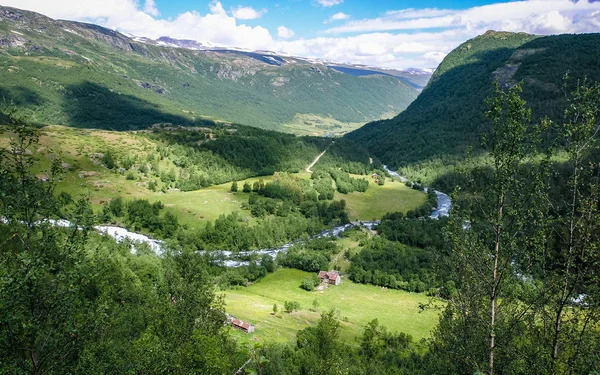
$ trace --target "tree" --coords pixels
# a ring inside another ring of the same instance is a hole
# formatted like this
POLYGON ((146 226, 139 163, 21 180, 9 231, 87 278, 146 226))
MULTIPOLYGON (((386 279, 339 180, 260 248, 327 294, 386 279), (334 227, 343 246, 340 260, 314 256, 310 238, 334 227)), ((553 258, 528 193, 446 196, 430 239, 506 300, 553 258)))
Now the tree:
POLYGON ((297 337, 297 347, 299 348, 300 364, 300 373, 307 374, 343 374, 349 372, 344 362, 344 353, 346 349, 343 343, 339 341, 340 331, 340 324, 336 318, 336 313, 332 310, 322 314, 319 322, 316 327, 310 327, 298 332, 297 337))
POLYGON ((117 197, 110 200, 109 207, 111 212, 115 217, 119 217, 123 216, 124 212, 124 207, 123 200, 121 197, 117 197))
MULTIPOLYGON (((568 162, 565 166, 564 180, 559 181, 568 187, 556 206, 552 206, 555 217, 552 228, 555 241, 555 258, 553 262, 560 261, 559 265, 551 268, 546 276, 545 292, 550 298, 548 316, 543 316, 552 322, 549 352, 556 370, 574 366, 578 358, 583 356, 585 350, 573 350, 574 345, 581 340, 593 341, 588 328, 600 320, 597 315, 600 311, 596 303, 589 303, 593 300, 597 282, 593 276, 598 274, 597 263, 600 223, 597 219, 599 213, 598 206, 600 195, 600 182, 597 175, 600 166, 593 156, 598 147, 598 134, 600 130, 599 106, 600 100, 600 83, 591 84, 584 80, 567 98, 568 104, 563 121, 555 126, 559 139, 568 156, 568 162), (587 308, 571 308, 574 299, 580 299, 579 303, 588 305, 587 308)), ((569 81, 567 76, 565 82, 565 90, 569 81)))
POLYGON ((278 310, 278 308, 277 304, 274 304, 273 307, 273 313, 274 315, 277 314, 278 310))
POLYGON ((545 210, 546 192, 543 179, 547 162, 532 162, 531 158, 538 150, 540 128, 530 126, 530 111, 520 97, 521 87, 517 85, 504 92, 497 83, 494 96, 488 100, 489 110, 486 115, 491 121, 493 130, 485 142, 488 147, 491 160, 490 178, 482 193, 474 185, 466 195, 459 196, 461 203, 452 216, 450 238, 453 267, 457 273, 458 292, 451 297, 438 329, 438 337, 446 346, 442 345, 440 353, 451 354, 449 360, 459 373, 485 370, 490 375, 502 371, 503 367, 515 360, 512 345, 516 345, 517 331, 512 328, 522 323, 531 310, 531 305, 524 303, 519 286, 532 272, 532 268, 542 255, 545 236, 545 223, 547 215, 545 210), (470 222, 470 227, 464 227, 464 222, 470 222))
POLYGON ((249 182, 245 182, 243 186, 243 192, 248 193, 250 193, 252 190, 251 186, 249 182))
POLYGON ((301 288, 307 291, 312 291, 315 287, 315 285, 313 279, 310 277, 304 277, 301 283, 301 288))
POLYGON ((110 151, 106 151, 103 156, 102 159, 103 164, 109 169, 113 169, 117 167, 117 164, 113 155, 111 151, 109 150, 110 151))
POLYGON ((233 192, 237 192, 238 190, 238 186, 237 181, 234 181, 231 186, 230 191, 233 192))
POLYGON ((71 363, 71 357, 81 345, 81 335, 85 333, 77 329, 84 327, 90 304, 85 298, 83 286, 86 275, 82 271, 83 259, 82 242, 86 237, 91 224, 89 204, 84 200, 78 201, 73 214, 73 227, 66 229, 55 228, 50 221, 59 210, 54 192, 60 169, 60 160, 56 159, 47 174, 48 179, 38 179, 32 172, 37 165, 36 153, 39 137, 38 131, 19 120, 10 118, 11 130, 15 135, 9 149, 0 149, 0 215, 5 221, 0 224, 0 241, 2 248, 0 255, 0 328, 0 360, 6 372, 39 374, 46 373, 58 367, 66 370, 71 363))

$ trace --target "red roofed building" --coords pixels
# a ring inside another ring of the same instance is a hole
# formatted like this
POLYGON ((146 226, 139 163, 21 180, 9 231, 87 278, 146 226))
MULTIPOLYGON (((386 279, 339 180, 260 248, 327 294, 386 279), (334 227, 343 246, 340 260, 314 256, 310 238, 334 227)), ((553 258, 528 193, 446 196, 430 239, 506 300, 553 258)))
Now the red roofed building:
POLYGON ((231 323, 234 328, 239 329, 247 333, 253 333, 254 331, 254 327, 251 323, 244 322, 238 319, 233 319, 231 323))
POLYGON ((328 272, 324 271, 320 271, 318 275, 319 278, 322 282, 333 285, 339 285, 341 282, 341 277, 337 271, 332 270, 328 272))

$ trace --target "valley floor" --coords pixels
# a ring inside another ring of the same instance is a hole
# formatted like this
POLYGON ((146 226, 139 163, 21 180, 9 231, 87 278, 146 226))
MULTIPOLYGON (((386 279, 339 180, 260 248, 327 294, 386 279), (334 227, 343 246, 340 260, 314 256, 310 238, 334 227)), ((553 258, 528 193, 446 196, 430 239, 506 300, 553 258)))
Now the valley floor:
MULTIPOLYGON (((332 286, 325 290, 308 292, 300 288, 301 281, 312 273, 286 268, 275 271, 249 287, 225 291, 226 311, 238 319, 254 324, 256 330, 251 338, 263 341, 275 340, 281 342, 294 342, 298 330, 317 324, 321 313, 333 309, 339 312, 342 328, 342 340, 354 346, 356 337, 360 336, 366 324, 373 319, 378 319, 379 323, 392 332, 404 332, 412 335, 415 340, 427 337, 437 322, 438 316, 443 303, 439 301, 433 301, 436 308, 421 310, 420 305, 430 303, 430 298, 423 294, 387 289, 371 285, 357 284, 343 277, 341 285, 332 286), (302 310, 291 313, 283 312, 285 301, 298 301, 302 310), (315 311, 309 311, 316 299, 318 307, 315 311), (278 314, 273 314, 273 304, 278 306, 278 314)), ((247 334, 239 332, 240 336, 247 338, 247 334)))

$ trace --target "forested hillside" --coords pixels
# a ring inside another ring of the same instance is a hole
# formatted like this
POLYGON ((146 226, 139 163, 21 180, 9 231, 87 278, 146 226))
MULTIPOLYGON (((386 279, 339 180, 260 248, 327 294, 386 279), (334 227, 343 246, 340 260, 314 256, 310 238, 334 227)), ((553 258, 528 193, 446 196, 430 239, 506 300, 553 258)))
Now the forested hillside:
POLYGON ((171 123, 179 125, 201 124, 206 121, 221 120, 300 134, 340 134, 357 127, 364 122, 389 116, 403 110, 416 97, 417 91, 407 83, 395 77, 381 75, 362 77, 341 73, 322 64, 313 64, 301 59, 276 57, 282 62, 278 65, 268 64, 261 55, 225 50, 194 50, 166 47, 144 42, 98 26, 70 21, 56 21, 36 13, 0 6, 0 70, 2 74, 0 85, 0 100, 18 105, 18 115, 36 123, 117 130, 144 129, 156 123, 171 123))
POLYGON ((449 165, 465 157, 467 147, 474 147, 476 156, 481 148, 482 135, 490 131, 490 126, 483 116, 487 108, 485 101, 492 93, 494 80, 498 80, 503 87, 522 85, 524 98, 532 109, 534 122, 547 115, 554 120, 560 119, 566 106, 563 76, 569 73, 568 91, 580 81, 587 77, 590 81, 600 81, 600 34, 541 36, 490 31, 485 34, 465 42, 449 54, 436 70, 427 86, 409 108, 392 119, 372 122, 346 136, 360 143, 386 163, 396 167, 409 167, 413 170, 432 164, 449 165))

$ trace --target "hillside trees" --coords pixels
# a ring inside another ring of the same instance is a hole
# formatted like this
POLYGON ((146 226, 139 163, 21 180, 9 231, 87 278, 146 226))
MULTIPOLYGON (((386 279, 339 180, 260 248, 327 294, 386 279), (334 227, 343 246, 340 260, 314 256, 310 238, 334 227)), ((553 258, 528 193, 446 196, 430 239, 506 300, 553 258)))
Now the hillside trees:
POLYGON ((600 194, 600 182, 598 178, 599 163, 590 157, 598 149, 598 133, 600 129, 599 109, 600 97, 600 83, 591 84, 585 81, 567 98, 569 104, 565 112, 564 120, 555 127, 559 135, 559 141, 565 148, 569 161, 565 167, 567 172, 560 181, 568 188, 551 212, 556 216, 552 226, 555 252, 553 263, 560 263, 549 270, 548 281, 545 285, 546 291, 550 297, 547 315, 552 327, 548 340, 551 358, 556 368, 563 369, 573 366, 582 355, 582 350, 572 350, 568 345, 577 340, 590 340, 590 325, 598 321, 597 312, 597 280, 594 275, 598 272, 597 263, 600 258, 598 248, 600 224, 597 219, 600 194), (570 309, 574 300, 588 308, 570 309))
MULTIPOLYGON (((81 262, 84 256, 81 245, 86 231, 77 231, 76 227, 68 230, 69 236, 59 234, 47 220, 56 212, 58 207, 53 197, 55 181, 58 177, 59 165, 55 162, 48 174, 48 181, 40 180, 30 172, 37 162, 33 152, 40 137, 37 131, 18 120, 12 120, 12 129, 15 135, 9 150, 0 149, 0 215, 5 221, 0 227, 0 308, 0 362, 6 371, 17 373, 43 374, 58 368, 68 368, 71 357, 80 345, 77 328, 85 319, 85 313, 89 311, 89 303, 85 300, 82 285, 84 277, 81 271, 81 262)), ((77 223, 87 230, 90 222, 77 223)))
POLYGON ((469 197, 452 217, 450 240, 457 282, 458 292, 451 298, 439 329, 440 340, 454 347, 444 346, 445 354, 452 358, 456 371, 462 373, 475 370, 484 371, 490 375, 501 373, 513 360, 517 331, 512 327, 521 323, 521 318, 529 312, 530 306, 522 304, 521 291, 517 286, 525 283, 526 277, 531 274, 531 267, 540 257, 544 245, 545 195, 542 176, 545 163, 524 165, 528 158, 535 152, 539 138, 537 129, 530 126, 530 112, 520 97, 521 87, 513 86, 506 93, 496 85, 494 97, 488 100, 489 110, 485 115, 492 121, 493 131, 487 141, 492 161, 492 176, 485 191, 472 190, 469 197))
POLYGON ((595 359, 600 343, 597 327, 600 322, 597 303, 598 231, 598 191, 597 134, 600 128, 597 116, 600 93, 598 85, 584 83, 570 95, 564 121, 553 129, 568 156, 568 161, 555 164, 552 173, 548 157, 534 157, 539 140, 538 132, 551 124, 544 120, 540 128, 527 126, 529 114, 519 96, 520 88, 514 86, 507 92, 497 90, 487 114, 492 121, 494 131, 488 141, 492 163, 484 184, 477 180, 483 176, 471 175, 469 187, 456 196, 458 204, 451 219, 449 235, 452 262, 458 289, 451 297, 431 343, 431 353, 440 365, 431 371, 439 373, 471 373, 475 371, 488 373, 517 374, 527 373, 550 374, 587 373, 596 368, 595 359))

